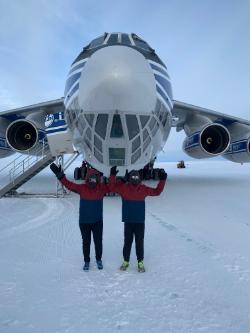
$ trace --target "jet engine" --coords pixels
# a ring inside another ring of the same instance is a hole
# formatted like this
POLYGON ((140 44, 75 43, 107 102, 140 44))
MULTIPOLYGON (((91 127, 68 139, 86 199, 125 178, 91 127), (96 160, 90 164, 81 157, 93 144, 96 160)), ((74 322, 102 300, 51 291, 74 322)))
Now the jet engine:
POLYGON ((226 127, 220 124, 214 123, 210 123, 202 128, 202 129, 193 133, 187 137, 184 141, 183 145, 183 149, 186 153, 188 155, 196 159, 212 157, 223 154, 228 148, 230 143, 230 134, 226 127))
POLYGON ((43 131, 39 127, 39 125, 32 121, 26 118, 27 119, 23 119, 17 120, 11 123, 8 127, 6 131, 6 138, 9 145, 15 151, 24 153, 27 152, 35 153, 34 149, 39 145, 39 141, 43 139, 45 135, 43 131))

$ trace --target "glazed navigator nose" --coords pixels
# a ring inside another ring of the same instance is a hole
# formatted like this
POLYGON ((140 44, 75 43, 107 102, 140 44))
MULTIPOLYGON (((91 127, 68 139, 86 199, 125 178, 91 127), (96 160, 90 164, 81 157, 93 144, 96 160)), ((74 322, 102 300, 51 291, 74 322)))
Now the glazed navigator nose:
POLYGON ((95 52, 88 60, 82 71, 79 92, 79 105, 84 111, 91 112, 99 112, 97 111, 107 112, 111 110, 117 110, 135 113, 136 112, 144 112, 149 113, 154 109, 156 101, 155 84, 154 76, 146 59, 137 51, 129 47, 123 46, 114 46, 110 47, 105 47, 95 52))

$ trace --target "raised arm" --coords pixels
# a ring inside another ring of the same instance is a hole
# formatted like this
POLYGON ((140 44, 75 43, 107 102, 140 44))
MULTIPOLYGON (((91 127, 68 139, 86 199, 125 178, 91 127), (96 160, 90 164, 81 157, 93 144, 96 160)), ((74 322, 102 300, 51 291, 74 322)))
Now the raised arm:
POLYGON ((160 180, 156 188, 152 188, 148 186, 144 185, 143 185, 144 187, 144 191, 145 189, 146 196, 156 196, 160 195, 164 188, 166 181, 164 180, 160 180))
POLYGON ((164 188, 166 181, 167 177, 167 173, 163 170, 165 169, 161 169, 159 173, 159 178, 160 180, 156 188, 152 188, 148 186, 144 185, 143 184, 144 188, 146 195, 147 196, 156 196, 160 195, 164 188))
POLYGON ((121 182, 118 182, 116 176, 116 175, 118 172, 117 167, 115 166, 110 169, 109 186, 110 191, 113 192, 120 194, 121 194, 123 190, 123 185, 125 185, 121 182))
POLYGON ((61 166, 58 167, 55 163, 52 163, 50 166, 50 168, 52 171, 56 176, 59 181, 69 190, 79 194, 81 190, 82 185, 78 184, 76 184, 68 180, 65 175, 63 171, 61 166))
POLYGON ((60 182, 69 190, 76 193, 80 194, 81 190, 83 185, 81 184, 77 184, 68 180, 64 174, 64 177, 60 179, 60 182))

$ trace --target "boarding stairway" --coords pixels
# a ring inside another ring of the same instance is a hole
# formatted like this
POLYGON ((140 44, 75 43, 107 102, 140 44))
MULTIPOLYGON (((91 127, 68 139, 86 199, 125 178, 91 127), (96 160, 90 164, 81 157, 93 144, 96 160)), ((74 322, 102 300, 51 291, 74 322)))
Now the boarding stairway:
MULTIPOLYGON (((35 151, 32 151, 32 155, 25 155, 27 156, 20 155, 0 170, 0 174, 4 174, 4 178, 8 181, 1 189, 0 187, 0 198, 6 195, 16 194, 16 190, 44 169, 50 164, 57 159, 58 163, 63 165, 65 171, 75 160, 79 156, 79 152, 75 151, 65 163, 63 161, 63 156, 57 157, 52 156, 49 147, 47 143, 45 143, 35 151)), ((60 187, 58 183, 57 188, 57 195, 60 191, 60 187)))
POLYGON ((5 172, 8 183, 3 186, 0 190, 0 198, 8 194, 15 193, 16 190, 25 183, 37 174, 55 160, 55 157, 52 156, 50 152, 49 147, 46 143, 44 145, 35 151, 32 152, 32 155, 27 155, 25 156, 21 155, 16 158, 0 170, 0 174, 5 172))
MULTIPOLYGON (((65 171, 76 159, 79 155, 79 152, 75 151, 68 159, 65 164, 63 155, 56 157, 52 156, 49 147, 48 143, 43 143, 42 147, 39 147, 36 151, 32 151, 32 155, 25 155, 27 156, 20 155, 0 170, 0 175, 4 173, 4 178, 8 181, 0 190, 0 198, 6 195, 16 194, 17 189, 36 175, 50 164, 56 160, 57 160, 58 164, 62 165, 65 171)), ((57 195, 61 189, 59 184, 57 184, 57 195)))

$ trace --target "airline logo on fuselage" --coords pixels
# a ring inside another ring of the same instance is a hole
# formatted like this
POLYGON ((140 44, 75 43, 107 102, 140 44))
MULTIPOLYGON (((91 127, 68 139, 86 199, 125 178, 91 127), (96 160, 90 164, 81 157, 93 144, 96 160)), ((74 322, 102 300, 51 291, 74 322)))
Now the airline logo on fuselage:
POLYGON ((46 128, 51 126, 53 124, 54 120, 54 115, 52 114, 50 114, 46 116, 45 121, 45 126, 46 128))

